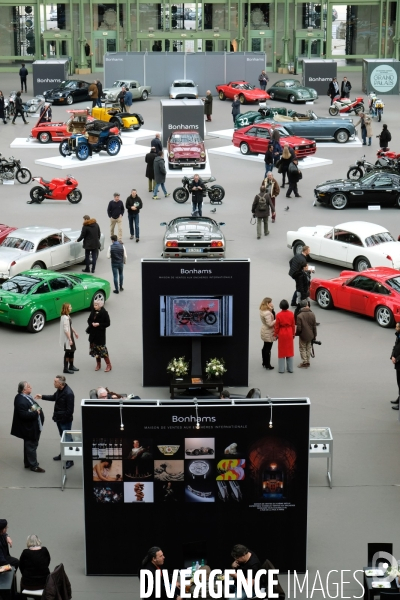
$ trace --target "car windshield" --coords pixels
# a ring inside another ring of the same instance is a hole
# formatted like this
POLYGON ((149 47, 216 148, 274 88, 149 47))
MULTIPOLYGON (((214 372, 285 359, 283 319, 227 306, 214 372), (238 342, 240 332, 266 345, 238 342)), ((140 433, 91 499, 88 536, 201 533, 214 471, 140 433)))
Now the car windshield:
POLYGON ((291 135, 289 133, 284 127, 280 126, 281 127, 270 128, 273 130, 277 129, 275 130, 279 131, 280 135, 283 137, 291 135))
POLYGON ((233 87, 236 87, 238 89, 248 90, 252 90, 255 89, 254 86, 251 85, 247 83, 242 83, 244 84, 238 84, 233 87))
POLYGON ((365 239, 365 245, 368 247, 374 246, 379 244, 383 244, 383 243, 396 241, 393 237, 389 232, 381 232, 370 236, 365 239))
POLYGON ((399 293, 400 293, 400 276, 396 277, 395 277, 386 281, 387 286, 388 285, 394 290, 399 293))
POLYGON ((358 182, 363 185, 370 185, 375 179, 377 174, 375 173, 371 173, 373 174, 368 174, 359 179, 358 182))
POLYGON ((196 133, 189 133, 187 134, 176 134, 172 135, 171 140, 172 143, 200 143, 201 141, 200 135, 196 133))
POLYGON ((76 83, 77 82, 71 81, 63 81, 58 87, 62 89, 67 88, 75 87, 76 83))
POLYGON ((112 87, 120 87, 124 86, 125 87, 129 87, 128 83, 125 82, 121 80, 118 80, 114 82, 112 87))
POLYGON ((5 291, 13 292, 14 293, 25 294, 29 293, 36 284, 40 283, 41 279, 35 277, 23 275, 17 275, 2 284, 1 288, 5 291))
POLYGON ((191 81, 178 81, 180 82, 175 82, 173 83, 173 87, 181 87, 185 88, 186 87, 195 87, 194 83, 191 81))
POLYGON ((22 238, 13 237, 9 237, 5 238, 1 245, 3 247, 14 248, 25 251, 30 252, 33 250, 34 246, 33 242, 26 240, 22 238))

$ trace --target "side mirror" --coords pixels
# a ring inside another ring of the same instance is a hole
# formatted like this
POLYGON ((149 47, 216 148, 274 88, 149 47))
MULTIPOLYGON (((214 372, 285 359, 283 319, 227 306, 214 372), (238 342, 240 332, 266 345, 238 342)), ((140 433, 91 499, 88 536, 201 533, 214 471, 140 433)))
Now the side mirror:
POLYGON ((165 226, 168 224, 166 222, 162 222, 161 221, 160 226, 165 226))
POLYGON ((223 226, 226 224, 223 222, 219 222, 218 224, 219 226, 223 226))
POLYGON ((343 282, 342 284, 342 288, 343 287, 347 285, 347 282, 343 282))

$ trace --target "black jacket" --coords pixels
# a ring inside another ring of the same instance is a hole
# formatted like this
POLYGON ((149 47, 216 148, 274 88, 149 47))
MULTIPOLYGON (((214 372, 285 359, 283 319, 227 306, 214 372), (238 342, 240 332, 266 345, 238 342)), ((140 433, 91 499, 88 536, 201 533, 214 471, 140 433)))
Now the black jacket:
POLYGON ((238 100, 234 101, 233 100, 231 107, 232 105, 232 111, 231 111, 233 116, 238 116, 236 115, 240 114, 240 101, 238 100))
POLYGON ((392 140, 391 135, 388 129, 382 129, 382 131, 378 137, 379 137, 380 148, 381 147, 383 148, 388 147, 389 143, 392 140))
POLYGON ((26 67, 21 67, 19 71, 19 73, 20 77, 24 77, 26 78, 28 74, 28 71, 26 67))
POLYGON ((301 293, 301 300, 307 299, 309 297, 310 285, 310 281, 307 273, 303 270, 301 271, 300 271, 296 277, 296 291, 301 293))
POLYGON ((21 96, 18 96, 18 94, 15 98, 15 104, 16 110, 22 110, 23 102, 21 96))
POLYGON ((106 328, 110 326, 110 318, 108 313, 103 306, 98 313, 93 309, 88 319, 89 338, 89 342, 98 345, 106 345, 106 328), (100 326, 96 327, 92 327, 93 322, 98 322, 100 326))
POLYGON ((111 200, 108 206, 107 213, 110 218, 117 219, 124 214, 124 206, 122 201, 121 200, 115 201, 116 200, 111 200))
POLYGON ((271 200, 270 194, 265 192, 264 194, 266 203, 266 210, 262 212, 259 208, 259 203, 261 195, 261 192, 255 196, 252 206, 252 213, 258 218, 264 218, 269 216, 271 207, 272 213, 276 212, 274 206, 271 200))
POLYGON ((165 183, 166 177, 166 171, 164 158, 161 156, 157 156, 154 161, 153 165, 154 171, 154 179, 158 184, 163 183, 165 183))
POLYGON ((273 152, 267 149, 264 156, 264 162, 268 165, 270 165, 274 163, 274 159, 273 152))
POLYGON ((295 163, 291 162, 289 165, 287 173, 289 181, 290 182, 296 183, 300 180, 298 167, 295 163))
POLYGON ((99 81, 97 82, 98 94, 98 98, 101 98, 103 94, 103 87, 101 82, 99 81))
POLYGON ((5 105, 4 99, 5 101, 4 96, 0 96, 0 117, 3 121, 5 117, 4 112, 4 103, 5 105))
POLYGON ((332 80, 329 84, 328 91, 328 96, 329 94, 332 98, 334 97, 338 94, 339 94, 340 89, 338 85, 338 91, 335 90, 334 82, 332 80))
POLYGON ((190 181, 189 186, 189 190, 192 195, 192 202, 197 203, 201 203, 203 200, 203 191, 205 188, 204 184, 201 178, 200 177, 197 183, 196 183, 194 179, 190 181), (193 187, 201 187, 201 189, 199 190, 193 190, 193 187))
POLYGON ((85 220, 79 238, 78 237, 77 242, 83 241, 83 248, 89 250, 94 250, 100 248, 100 238, 101 234, 99 225, 97 223, 96 219, 91 219, 89 220, 85 220))
POLYGON ((289 262, 290 267, 289 274, 294 280, 296 276, 303 268, 308 262, 308 257, 306 256, 302 253, 298 254, 296 254, 289 262))
POLYGON ((156 152, 151 151, 145 155, 146 169, 146 171, 145 176, 150 179, 154 180, 154 161, 157 155, 156 152))
POLYGON ((72 422, 73 418, 74 408, 74 394, 71 388, 66 384, 63 389, 57 389, 55 393, 51 395, 42 395, 42 399, 55 402, 54 409, 53 417, 53 421, 63 423, 67 423, 72 422))
MULTIPOLYGON (((17 394, 14 400, 14 411, 11 431, 11 435, 23 439, 39 439, 40 433, 38 418, 38 412, 29 410, 32 405, 26 397, 21 394, 17 394)), ((44 415, 42 410, 39 416, 43 425, 44 422, 44 415)))
POLYGON ((346 93, 350 93, 350 92, 352 88, 351 84, 349 80, 345 81, 347 82, 342 81, 341 86, 341 90, 342 98, 346 93), (350 89, 346 92, 344 89, 345 85, 350 89))
POLYGON ((160 139, 159 138, 155 138, 151 141, 150 145, 151 147, 155 147, 157 153, 163 150, 162 144, 160 139))
POLYGON ((395 358, 396 360, 396 364, 395 362, 394 366, 396 370, 400 369, 400 338, 399 339, 396 335, 396 342, 392 350, 391 357, 389 358, 395 358))
POLYGON ((131 195, 129 195, 126 201, 125 207, 126 207, 128 215, 129 214, 139 214, 140 210, 142 209, 143 205, 141 198, 137 195, 134 199, 131 195), (132 205, 133 206, 136 205, 137 209, 136 211, 131 210, 132 205))

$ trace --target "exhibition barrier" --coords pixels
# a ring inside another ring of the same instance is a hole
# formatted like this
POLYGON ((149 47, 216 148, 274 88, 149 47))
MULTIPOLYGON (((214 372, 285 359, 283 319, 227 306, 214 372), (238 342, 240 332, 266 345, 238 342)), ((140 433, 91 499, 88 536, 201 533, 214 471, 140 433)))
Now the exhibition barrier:
POLYGON ((362 91, 367 94, 373 92, 380 96, 383 95, 398 95, 400 92, 400 63, 397 59, 363 59, 362 80, 362 91))
POLYGON ((314 88, 318 93, 321 96, 327 95, 329 84, 335 76, 337 78, 337 64, 336 60, 324 59, 300 59, 303 64, 302 77, 302 86, 314 88))
POLYGON ((68 80, 69 64, 68 59, 51 59, 47 60, 37 60, 32 63, 32 70, 33 92, 35 96, 41 94, 46 91, 52 89, 57 88, 63 81, 68 80))

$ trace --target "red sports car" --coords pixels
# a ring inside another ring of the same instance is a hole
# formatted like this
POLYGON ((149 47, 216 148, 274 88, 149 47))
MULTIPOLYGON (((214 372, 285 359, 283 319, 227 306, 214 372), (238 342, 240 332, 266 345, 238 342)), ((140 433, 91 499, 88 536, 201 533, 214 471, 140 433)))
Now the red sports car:
POLYGON ((278 130, 283 141, 295 150, 297 157, 301 158, 315 154, 316 150, 316 145, 315 141, 295 136, 291 136, 282 125, 270 123, 257 123, 234 131, 232 142, 234 146, 239 147, 242 154, 248 155, 252 153, 261 154, 265 153, 270 142, 271 144, 271 135, 274 129, 278 130))
POLYGON ((176 167, 191 167, 204 169, 206 164, 206 155, 204 143, 200 136, 197 132, 186 130, 176 130, 168 139, 167 146, 168 162, 169 168, 173 169, 176 167))
POLYGON ((86 123, 94 120, 94 118, 90 116, 88 110, 72 110, 66 111, 71 115, 66 122, 50 122, 46 121, 47 113, 49 109, 49 105, 39 118, 36 124, 32 129, 30 137, 35 139, 44 144, 52 142, 58 142, 72 135, 72 133, 83 133, 85 129, 86 123))
POLYGON ((321 308, 328 309, 335 307, 362 314, 374 318, 381 327, 389 328, 394 326, 395 322, 400 322, 400 272, 395 269, 384 267, 367 269, 355 275, 353 271, 343 271, 338 278, 326 280, 316 278, 311 281, 310 292, 310 297, 317 302, 321 308))
POLYGON ((3 241, 11 232, 16 230, 16 228, 12 227, 9 226, 4 224, 0 224, 0 245, 3 241))
POLYGON ((225 84, 217 85, 216 88, 220 100, 230 99, 233 100, 236 93, 239 97, 239 100, 242 105, 248 102, 258 102, 270 99, 269 94, 263 90, 259 89, 245 81, 241 80, 239 81, 235 81, 225 84))

